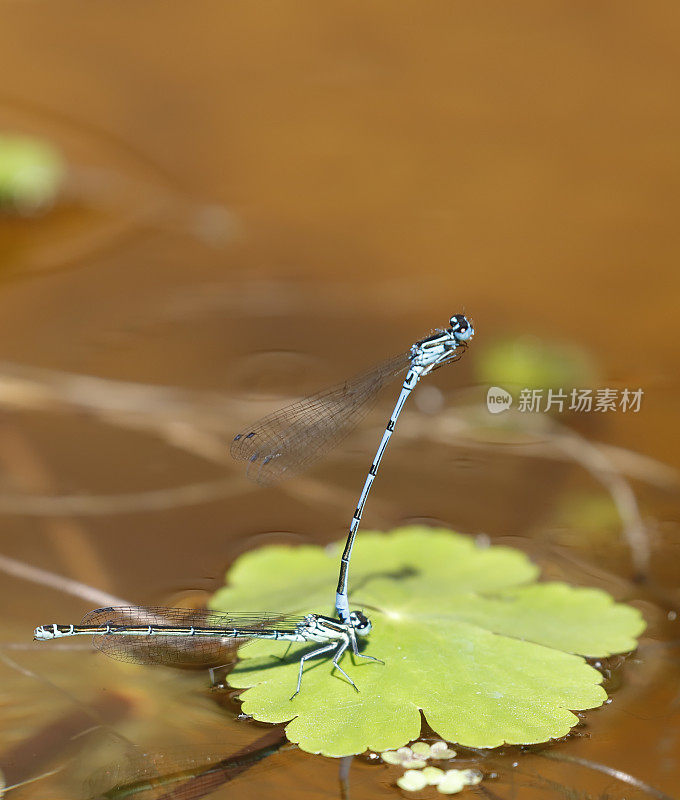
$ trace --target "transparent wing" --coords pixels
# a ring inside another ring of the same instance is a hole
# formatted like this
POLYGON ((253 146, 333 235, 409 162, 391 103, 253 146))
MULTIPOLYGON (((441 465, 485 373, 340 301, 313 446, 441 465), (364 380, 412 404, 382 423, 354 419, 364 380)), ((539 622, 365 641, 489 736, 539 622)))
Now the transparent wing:
POLYGON ((262 745, 256 749, 246 749, 230 755, 225 752, 226 745, 212 745, 172 747, 165 747, 161 750, 130 746, 126 752, 91 773, 84 782, 88 798, 123 797, 143 800, 201 800, 258 762, 277 751, 286 740, 279 732, 278 742, 271 731, 254 743, 262 745))
POLYGON ((386 361, 368 371, 349 379, 342 384, 325 390, 283 408, 261 419, 235 436, 230 451, 234 459, 248 462, 247 475, 259 483, 267 485, 300 471, 319 459, 348 435, 367 413, 382 387, 410 365, 410 358, 408 352, 386 361))
POLYGON ((152 633, 145 635, 134 634, 127 635, 121 631, 106 635, 93 635, 93 646, 115 660, 144 664, 161 664, 173 666, 216 666, 232 662, 238 648, 264 630, 292 633, 304 617, 300 616, 254 613, 229 614, 206 610, 176 608, 131 606, 102 608, 90 612, 84 616, 81 625, 109 626, 118 628, 152 626, 152 633), (162 629, 179 629, 192 627, 215 630, 215 637, 173 633, 164 634, 162 629), (241 632, 242 636, 234 636, 234 631, 241 632))

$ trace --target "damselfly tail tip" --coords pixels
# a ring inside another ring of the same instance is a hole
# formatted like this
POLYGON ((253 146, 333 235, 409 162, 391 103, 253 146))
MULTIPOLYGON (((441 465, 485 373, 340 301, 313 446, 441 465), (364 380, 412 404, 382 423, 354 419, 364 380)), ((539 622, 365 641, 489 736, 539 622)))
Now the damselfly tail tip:
POLYGON ((51 628, 53 626, 37 626, 34 631, 34 635, 33 639, 36 641, 41 641, 50 639, 54 637, 51 628))

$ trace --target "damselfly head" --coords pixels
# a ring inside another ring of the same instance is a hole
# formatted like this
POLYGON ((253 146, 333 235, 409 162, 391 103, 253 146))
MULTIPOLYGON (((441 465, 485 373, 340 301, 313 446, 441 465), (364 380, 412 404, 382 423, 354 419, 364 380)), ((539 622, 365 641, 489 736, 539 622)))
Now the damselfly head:
POLYGON ((471 339, 474 335, 474 329, 472 325, 463 314, 456 314, 450 318, 450 329, 456 339, 461 342, 465 342, 471 339))
POLYGON ((357 635, 364 636, 368 635, 372 629, 372 624, 368 617, 360 611, 354 611, 350 613, 349 621, 352 627, 356 631, 357 635))

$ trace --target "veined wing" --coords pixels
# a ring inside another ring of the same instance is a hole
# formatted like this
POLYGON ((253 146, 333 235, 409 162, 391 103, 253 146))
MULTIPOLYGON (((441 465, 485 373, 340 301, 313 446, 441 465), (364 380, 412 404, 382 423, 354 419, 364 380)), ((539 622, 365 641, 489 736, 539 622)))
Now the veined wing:
POLYGON ((234 459, 248 462, 247 475, 260 484, 268 485, 300 471, 319 459, 346 437, 367 413, 382 387, 410 365, 410 353, 406 352, 387 360, 379 365, 338 385, 291 404, 261 419, 235 436, 229 451, 234 459))
POLYGON ((93 635, 93 646, 115 660, 144 664, 161 664, 180 667, 197 666, 218 666, 233 661, 237 648, 264 630, 292 633, 303 617, 299 615, 285 615, 269 613, 226 613, 200 609, 131 606, 99 608, 83 616, 82 625, 117 628, 122 630, 102 635, 93 635), (215 635, 193 635, 188 632, 192 628, 214 630, 215 635), (146 634, 124 632, 124 628, 138 628, 150 626, 151 632, 146 634))

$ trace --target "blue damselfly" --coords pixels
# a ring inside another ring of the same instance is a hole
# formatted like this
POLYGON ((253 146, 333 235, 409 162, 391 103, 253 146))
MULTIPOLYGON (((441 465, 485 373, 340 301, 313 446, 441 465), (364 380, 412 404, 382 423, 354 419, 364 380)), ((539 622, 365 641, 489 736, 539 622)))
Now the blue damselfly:
POLYGON ((79 625, 50 624, 36 628, 35 637, 38 641, 78 635, 91 635, 94 646, 112 658, 144 664, 163 664, 177 666, 217 666, 233 659, 234 650, 253 639, 269 639, 321 645, 301 655, 295 698, 300 690, 305 660, 327 653, 334 666, 358 692, 357 686, 337 662, 349 648, 356 657, 381 661, 359 652, 358 639, 370 634, 371 622, 362 612, 348 610, 348 570, 352 549, 369 492, 405 401, 420 379, 441 366, 459 359, 475 331, 464 315, 458 314, 450 318, 450 326, 416 342, 409 350, 338 386, 318 393, 267 416, 234 437, 231 452, 234 459, 248 461, 248 475, 259 482, 267 484, 299 471, 322 456, 345 437, 362 418, 383 386, 402 372, 408 370, 399 396, 382 437, 354 512, 341 561, 336 597, 337 619, 317 614, 298 616, 274 614, 227 614, 213 611, 134 606, 97 609, 87 614, 79 625))
POLYGON ((79 625, 48 624, 35 628, 34 638, 41 641, 80 635, 92 636, 93 646, 113 659, 142 664, 159 664, 180 667, 198 666, 213 667, 233 661, 235 650, 250 640, 261 639, 279 640, 291 643, 317 643, 321 646, 304 653, 300 658, 297 686, 291 700, 300 692, 305 660, 327 653, 334 666, 358 692, 357 686, 338 663, 348 647, 356 657, 376 661, 380 660, 359 652, 358 639, 370 634, 371 622, 361 611, 353 611, 347 623, 318 614, 297 615, 226 613, 199 609, 129 606, 101 608, 87 613, 79 625))
POLYGON ((320 458, 343 439, 360 421, 381 389, 404 370, 408 369, 400 394, 389 420, 368 473, 353 516, 341 561, 336 596, 336 608, 339 619, 348 624, 350 620, 348 597, 348 571, 351 554, 367 498, 400 413, 409 395, 422 377, 445 364, 458 360, 474 334, 474 328, 464 315, 456 314, 450 318, 450 326, 416 342, 409 350, 337 386, 320 392, 283 408, 263 418, 236 435, 231 446, 231 455, 238 460, 246 461, 248 476, 263 484, 271 484, 284 477, 298 472, 320 458))

